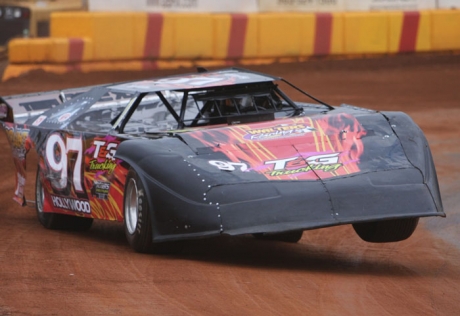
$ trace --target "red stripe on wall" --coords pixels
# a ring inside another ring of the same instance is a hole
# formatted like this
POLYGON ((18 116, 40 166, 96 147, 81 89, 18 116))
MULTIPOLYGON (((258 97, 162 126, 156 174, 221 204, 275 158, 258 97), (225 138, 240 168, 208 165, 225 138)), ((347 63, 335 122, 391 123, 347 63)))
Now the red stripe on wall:
POLYGON ((83 58, 84 43, 83 39, 79 38, 69 38, 69 44, 68 61, 71 62, 78 62, 82 60, 83 58))
POLYGON ((331 13, 316 13, 316 28, 314 42, 314 55, 326 55, 330 53, 331 45, 332 31, 332 27, 333 17, 331 13))
POLYGON ((147 60, 143 60, 141 63, 142 70, 156 70, 158 69, 158 65, 157 61, 147 60))
POLYGON ((152 58, 156 58, 160 57, 160 51, 161 41, 163 22, 164 19, 162 13, 148 13, 147 20, 148 18, 146 36, 144 48, 144 57, 152 58))
POLYGON ((245 43, 246 33, 248 21, 248 16, 245 14, 231 14, 231 27, 228 46, 227 55, 228 58, 239 58, 243 57, 245 43))
POLYGON ((401 37, 399 45, 399 52, 411 52, 415 51, 420 18, 420 13, 417 11, 409 11, 404 13, 403 24, 402 28, 401 37))

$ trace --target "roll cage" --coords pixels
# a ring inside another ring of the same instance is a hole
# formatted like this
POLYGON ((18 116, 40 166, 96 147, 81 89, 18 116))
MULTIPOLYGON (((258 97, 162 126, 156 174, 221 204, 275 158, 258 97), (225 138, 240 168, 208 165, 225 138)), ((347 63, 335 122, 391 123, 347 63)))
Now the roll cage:
MULTIPOLYGON (((170 115, 169 122, 175 122, 177 126, 170 126, 169 130, 179 130, 189 127, 204 126, 220 124, 233 124, 269 120, 279 116, 293 116, 298 115, 302 112, 302 108, 298 106, 291 100, 272 82, 265 82, 253 84, 237 85, 203 89, 171 90, 140 93, 136 98, 120 115, 114 122, 114 128, 119 133, 130 133, 126 128, 136 115, 136 111, 144 111, 147 107, 159 109, 161 107, 169 112, 162 116, 170 115)), ((160 117, 159 112, 151 111, 151 115, 160 117)), ((142 116, 143 122, 149 121, 149 117, 142 116)), ((154 128, 150 132, 162 132, 154 128)))

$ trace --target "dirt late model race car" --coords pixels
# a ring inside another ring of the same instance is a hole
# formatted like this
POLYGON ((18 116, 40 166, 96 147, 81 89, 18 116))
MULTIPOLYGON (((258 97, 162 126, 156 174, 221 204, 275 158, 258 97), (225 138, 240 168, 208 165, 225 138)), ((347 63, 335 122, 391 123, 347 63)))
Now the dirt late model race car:
POLYGON ((160 251, 183 239, 213 236, 251 234, 260 238, 297 242, 305 230, 351 223, 361 239, 371 242, 390 242, 404 240, 412 234, 422 216, 444 216, 435 169, 429 147, 423 133, 406 114, 399 112, 381 112, 345 105, 334 107, 320 101, 281 78, 235 68, 148 80, 5 97, 0 100, 2 124, 10 143, 17 172, 17 186, 13 197, 22 205, 27 203, 24 195, 26 159, 28 151, 35 150, 38 158, 35 191, 35 205, 40 224, 51 229, 89 229, 94 219, 123 221, 127 238, 133 249, 140 252, 160 251), (294 102, 279 88, 278 84, 286 84, 310 97, 318 103, 294 102))

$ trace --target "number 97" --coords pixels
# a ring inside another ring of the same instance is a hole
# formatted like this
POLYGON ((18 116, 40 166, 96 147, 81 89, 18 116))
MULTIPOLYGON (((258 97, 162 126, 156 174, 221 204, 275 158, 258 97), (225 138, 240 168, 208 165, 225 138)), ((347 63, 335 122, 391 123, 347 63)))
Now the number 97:
POLYGON ((82 148, 82 139, 79 137, 67 137, 65 143, 60 134, 52 134, 48 139, 46 145, 45 154, 46 162, 51 169, 58 177, 52 181, 53 187, 59 190, 63 190, 67 188, 68 176, 68 156, 69 152, 77 152, 77 157, 73 172, 73 184, 76 191, 81 192, 83 191, 81 176, 82 148))

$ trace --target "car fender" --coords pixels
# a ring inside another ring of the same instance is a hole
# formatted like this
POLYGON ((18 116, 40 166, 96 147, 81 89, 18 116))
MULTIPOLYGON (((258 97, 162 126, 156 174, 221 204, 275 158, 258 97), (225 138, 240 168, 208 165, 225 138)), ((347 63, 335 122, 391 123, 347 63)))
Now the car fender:
POLYGON ((424 181, 431 193, 434 202, 439 212, 443 212, 443 207, 439 187, 437 176, 430 148, 427 140, 423 132, 417 124, 406 114, 402 112, 381 112, 388 121, 393 131, 400 141, 409 162, 422 173, 424 181))

